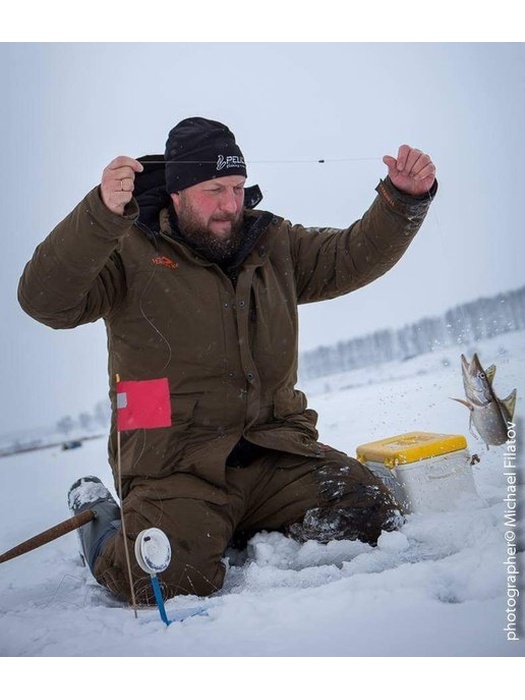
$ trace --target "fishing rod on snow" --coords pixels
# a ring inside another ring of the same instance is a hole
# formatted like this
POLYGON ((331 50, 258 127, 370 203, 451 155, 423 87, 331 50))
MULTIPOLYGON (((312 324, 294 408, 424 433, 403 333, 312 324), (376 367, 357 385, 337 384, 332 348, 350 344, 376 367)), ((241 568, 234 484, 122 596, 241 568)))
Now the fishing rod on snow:
POLYGON ((0 564, 22 555, 48 543, 72 531, 81 527, 96 518, 96 513, 92 510, 86 510, 74 516, 23 542, 6 552, 0 555, 0 564))

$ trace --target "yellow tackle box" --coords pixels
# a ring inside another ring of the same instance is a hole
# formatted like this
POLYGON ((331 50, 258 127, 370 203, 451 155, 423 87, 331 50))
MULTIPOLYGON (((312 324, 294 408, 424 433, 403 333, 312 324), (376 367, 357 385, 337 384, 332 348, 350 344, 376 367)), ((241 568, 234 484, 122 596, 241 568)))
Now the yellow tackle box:
POLYGON ((390 471, 400 484, 405 495, 404 506, 410 512, 445 511, 456 507, 460 501, 477 496, 470 458, 465 436, 425 432, 411 432, 360 445, 356 450, 357 459, 379 475, 381 469, 390 471))

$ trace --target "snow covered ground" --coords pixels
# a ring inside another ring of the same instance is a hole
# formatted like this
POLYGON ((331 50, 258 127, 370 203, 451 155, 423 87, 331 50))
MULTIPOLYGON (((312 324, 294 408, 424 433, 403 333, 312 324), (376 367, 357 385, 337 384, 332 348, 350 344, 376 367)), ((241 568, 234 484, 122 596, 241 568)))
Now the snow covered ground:
MULTIPOLYGON (((250 543, 245 557, 232 558, 223 591, 204 601, 190 596, 167 601, 168 616, 173 618, 204 604, 206 613, 164 626, 156 609, 138 610, 138 615, 112 600, 79 562, 75 532, 0 566, 0 654, 5 657, 387 657, 506 657, 523 656, 525 596, 518 600, 520 641, 507 641, 507 590, 505 498, 508 494, 502 446, 488 449, 468 431, 468 410, 448 397, 463 397, 459 353, 478 351, 483 364, 497 364, 495 388, 501 398, 518 387, 517 417, 522 415, 525 368, 525 333, 513 333, 468 347, 450 348, 435 354, 304 383, 311 406, 320 412, 320 439, 354 455, 357 444, 415 430, 466 435, 470 451, 481 458, 473 471, 479 496, 446 513, 410 514, 401 532, 383 536, 378 547, 347 541, 323 545, 312 542, 300 545, 276 533, 260 533, 250 543)), ((87 441, 80 449, 65 451, 55 448, 0 459, 0 553, 67 518, 66 491, 78 476, 96 474, 112 487, 106 460, 106 439, 87 441)), ((516 533, 523 550, 523 522, 516 533)))

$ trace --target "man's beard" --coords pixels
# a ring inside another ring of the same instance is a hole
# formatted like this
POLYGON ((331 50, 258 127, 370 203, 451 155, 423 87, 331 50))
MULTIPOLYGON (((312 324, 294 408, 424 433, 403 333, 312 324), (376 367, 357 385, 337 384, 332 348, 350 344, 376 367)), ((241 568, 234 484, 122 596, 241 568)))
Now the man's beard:
POLYGON ((244 236, 243 225, 243 211, 237 216, 224 215, 221 219, 231 221, 231 229, 229 234, 224 236, 217 236, 201 222, 189 206, 182 203, 177 212, 177 219, 179 231, 190 243, 209 260, 220 263, 231 260, 241 248, 244 236))

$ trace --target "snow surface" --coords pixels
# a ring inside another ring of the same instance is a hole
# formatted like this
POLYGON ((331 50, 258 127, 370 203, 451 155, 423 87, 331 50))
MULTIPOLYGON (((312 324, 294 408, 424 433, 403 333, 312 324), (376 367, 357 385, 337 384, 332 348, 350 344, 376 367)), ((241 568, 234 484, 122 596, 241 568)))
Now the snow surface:
MULTIPOLYGON (((5 657, 437 657, 523 657, 523 612, 525 597, 520 598, 521 642, 506 639, 507 576, 504 510, 507 485, 504 474, 504 447, 487 448, 469 432, 467 408, 449 398, 463 396, 459 353, 479 352, 482 363, 498 365, 494 388, 501 397, 518 387, 517 416, 522 413, 525 361, 525 333, 513 333, 471 346, 462 346, 400 362, 319 379, 302 385, 320 416, 320 439, 354 455, 357 444, 416 430, 443 433, 461 433, 467 437, 470 452, 480 455, 473 472, 480 498, 444 513, 411 514, 399 532, 383 534, 376 549, 360 542, 342 541, 322 545, 311 541, 300 545, 275 532, 255 535, 244 554, 229 553, 229 568, 223 590, 207 599, 179 597, 166 602, 168 617, 175 618, 204 605, 208 612, 165 626, 156 608, 134 611, 114 601, 79 563, 77 536, 74 532, 0 566, 0 654, 5 657)), ((106 439, 89 440, 79 449, 64 451, 57 447, 0 459, 1 552, 6 550, 69 517, 66 494, 70 485, 82 475, 95 474, 114 492, 106 456, 106 439)), ((524 542, 521 522, 520 545, 524 542)))

